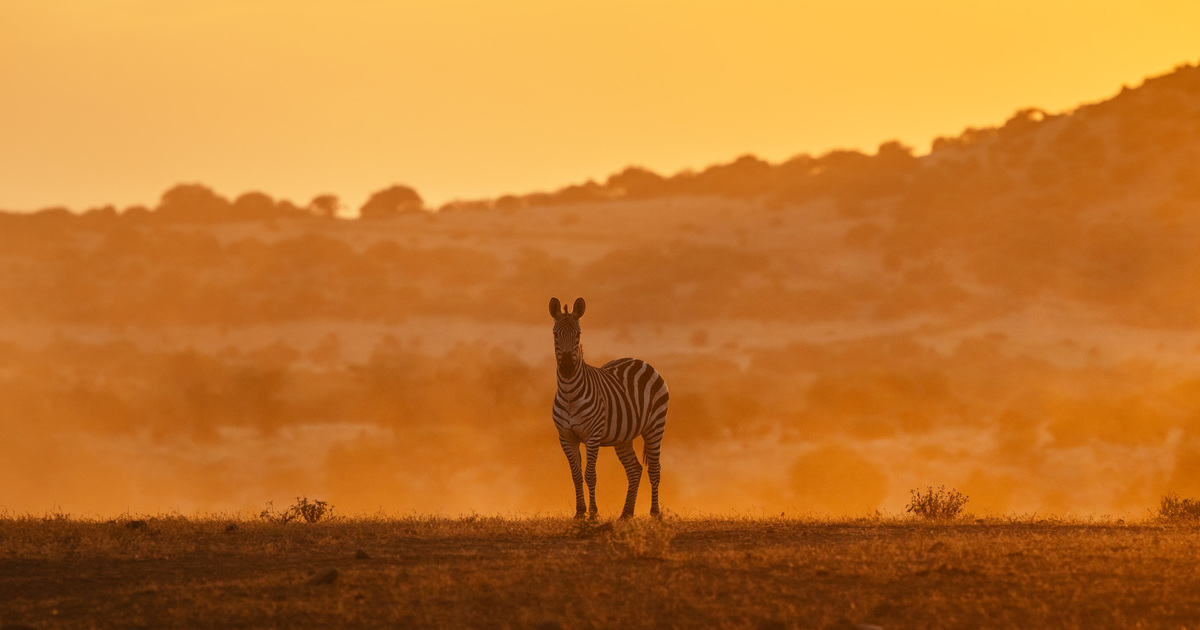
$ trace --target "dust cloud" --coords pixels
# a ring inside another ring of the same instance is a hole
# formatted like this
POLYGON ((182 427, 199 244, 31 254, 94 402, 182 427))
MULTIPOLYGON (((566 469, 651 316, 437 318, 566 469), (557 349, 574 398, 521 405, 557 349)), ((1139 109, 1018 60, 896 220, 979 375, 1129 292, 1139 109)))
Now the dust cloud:
MULTIPOLYGON (((891 142, 872 155, 841 151, 772 165, 752 157, 668 177, 637 168, 554 192, 455 202, 435 211, 404 185, 381 190, 357 220, 335 219, 336 197, 323 194, 305 208, 255 192, 229 200, 199 184, 175 186, 157 207, 0 214, 0 501, 7 512, 132 513, 257 510, 304 495, 328 501, 342 513, 564 513, 573 509, 573 488, 549 415, 555 384, 547 298, 588 298, 582 338, 589 363, 634 355, 654 363, 670 385, 671 403, 662 457, 664 506, 679 513, 739 512, 841 514, 902 511, 911 489, 945 484, 969 494, 972 511, 1142 515, 1167 491, 1200 496, 1200 237, 1200 70, 1186 66, 1112 99, 1062 114, 1023 110, 1002 126, 940 140, 923 157, 891 142)), ((604 451, 599 468, 601 508, 611 515, 624 499, 624 474, 613 452, 604 451)))

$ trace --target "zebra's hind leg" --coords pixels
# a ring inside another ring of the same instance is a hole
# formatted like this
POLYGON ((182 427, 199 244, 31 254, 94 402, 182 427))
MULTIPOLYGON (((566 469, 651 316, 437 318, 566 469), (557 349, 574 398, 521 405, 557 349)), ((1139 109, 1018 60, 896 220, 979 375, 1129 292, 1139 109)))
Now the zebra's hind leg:
POLYGON ((589 516, 594 519, 598 513, 595 494, 596 480, 596 462, 599 450, 599 443, 588 443, 585 447, 587 460, 586 464, 585 479, 588 487, 589 497, 589 516))
POLYGON ((654 517, 660 517, 659 498, 660 465, 659 460, 661 441, 661 432, 655 437, 645 439, 643 457, 651 487, 651 501, 650 514, 654 517))
POLYGON ((628 481, 627 497, 621 517, 623 519, 631 518, 634 514, 636 499, 643 468, 636 456, 631 441, 615 446, 618 457, 625 468, 628 481))

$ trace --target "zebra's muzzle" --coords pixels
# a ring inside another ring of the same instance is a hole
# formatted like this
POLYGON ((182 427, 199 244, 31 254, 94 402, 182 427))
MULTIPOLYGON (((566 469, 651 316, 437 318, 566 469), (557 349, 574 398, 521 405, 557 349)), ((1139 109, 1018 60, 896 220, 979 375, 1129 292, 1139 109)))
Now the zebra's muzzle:
POLYGON ((558 358, 558 373, 564 378, 569 378, 573 376, 578 368, 578 361, 574 356, 568 355, 563 355, 558 358))

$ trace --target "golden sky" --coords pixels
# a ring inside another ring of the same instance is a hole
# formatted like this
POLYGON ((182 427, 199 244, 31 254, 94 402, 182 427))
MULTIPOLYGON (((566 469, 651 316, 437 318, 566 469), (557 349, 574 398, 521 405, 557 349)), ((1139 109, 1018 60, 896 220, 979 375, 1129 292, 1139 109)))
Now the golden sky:
POLYGON ((1122 86, 1200 59, 1200 2, 1182 1, 924 0, 602 2, 429 0, 0 0, 0 208, 15 211, 65 204, 77 210, 100 205, 154 204, 163 190, 179 182, 202 182, 231 197, 252 189, 305 204, 315 194, 334 193, 355 209, 369 193, 397 182, 412 185, 431 203, 559 187, 639 164, 664 173, 705 166, 749 152, 771 160, 837 148, 869 149, 895 138, 924 151, 934 137, 1002 122, 1016 109, 1035 105, 1055 112, 1109 97, 1122 86))

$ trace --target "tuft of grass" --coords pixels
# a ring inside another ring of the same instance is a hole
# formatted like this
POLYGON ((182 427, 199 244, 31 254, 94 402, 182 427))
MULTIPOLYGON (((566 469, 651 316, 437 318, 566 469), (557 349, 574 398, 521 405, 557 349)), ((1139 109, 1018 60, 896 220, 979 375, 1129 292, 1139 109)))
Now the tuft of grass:
POLYGON ((1163 520, 1178 521, 1189 521, 1200 520, 1200 500, 1191 498, 1180 498, 1175 492, 1171 492, 1161 498, 1157 517, 1163 520))
POLYGON ((675 518, 663 517, 665 518, 635 518, 614 522, 611 529, 607 534, 607 540, 611 549, 620 554, 630 558, 667 559, 671 557, 671 542, 675 535, 675 518))
POLYGON ((576 519, 569 526, 567 532, 567 536, 579 539, 590 539, 612 531, 614 526, 611 522, 599 523, 591 519, 576 519))
POLYGON ((906 512, 931 521, 940 521, 951 520, 959 516, 969 497, 953 488, 947 491, 943 485, 936 490, 929 486, 924 494, 918 489, 910 490, 911 496, 911 501, 906 507, 906 512))
POLYGON ((268 502, 266 508, 260 513, 259 518, 268 522, 284 525, 298 519, 310 524, 318 522, 324 519, 331 519, 333 515, 333 506, 322 500, 315 500, 311 501, 306 497, 297 497, 295 504, 280 512, 276 512, 272 501, 268 502))

